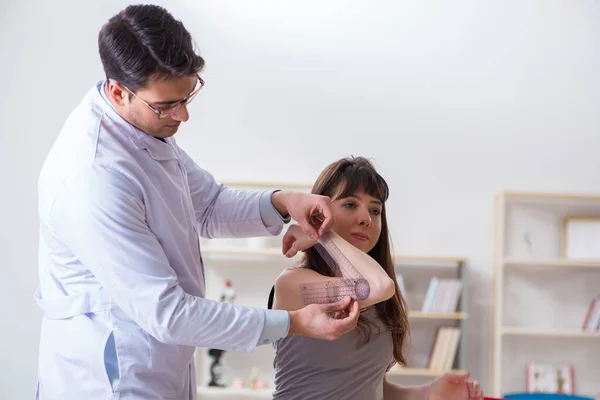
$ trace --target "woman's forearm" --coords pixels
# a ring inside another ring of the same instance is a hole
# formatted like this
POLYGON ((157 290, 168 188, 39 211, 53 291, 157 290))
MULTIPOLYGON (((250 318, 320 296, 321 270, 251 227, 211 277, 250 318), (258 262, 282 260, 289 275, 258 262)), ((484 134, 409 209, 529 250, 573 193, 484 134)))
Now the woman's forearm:
POLYGON ((372 300, 376 302, 386 300, 393 296, 395 292, 395 286, 393 281, 382 267, 371 257, 345 240, 335 232, 330 232, 328 235, 329 242, 322 243, 331 256, 340 266, 342 277, 352 279, 362 278, 367 281, 370 287, 370 293, 377 294, 376 299, 363 299, 372 304, 372 300), (343 257, 351 263, 351 267, 344 266, 342 260, 338 259, 334 251, 329 247, 334 246, 343 253, 343 257), (351 272, 347 268, 353 269, 351 272))

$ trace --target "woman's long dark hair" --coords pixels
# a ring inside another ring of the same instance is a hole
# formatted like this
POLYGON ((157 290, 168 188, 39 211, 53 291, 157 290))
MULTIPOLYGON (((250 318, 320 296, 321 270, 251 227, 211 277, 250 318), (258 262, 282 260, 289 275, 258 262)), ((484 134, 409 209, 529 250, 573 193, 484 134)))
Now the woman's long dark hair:
MULTIPOLYGON (((344 198, 362 191, 382 202, 381 223, 381 234, 373 249, 368 254, 380 264, 395 284, 395 295, 389 299, 374 306, 380 320, 390 329, 393 340, 393 354, 395 361, 404 366, 407 364, 402 352, 402 346, 409 333, 409 327, 407 313, 407 304, 401 293, 397 283, 393 259, 390 248, 390 241, 386 216, 385 203, 389 195, 389 191, 387 183, 378 173, 370 161, 362 157, 349 157, 337 161, 326 167, 313 185, 312 193, 331 197, 344 198)), ((325 276, 334 276, 334 273, 315 248, 309 248, 305 253, 301 264, 325 276)), ((370 338, 373 322, 362 312, 358 322, 359 331, 367 342, 370 338)))

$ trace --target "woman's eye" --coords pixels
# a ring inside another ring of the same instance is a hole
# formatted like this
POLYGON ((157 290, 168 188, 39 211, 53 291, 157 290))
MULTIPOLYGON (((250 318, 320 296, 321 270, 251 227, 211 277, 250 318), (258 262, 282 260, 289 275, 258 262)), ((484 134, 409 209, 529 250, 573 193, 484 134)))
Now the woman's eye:
POLYGON ((353 208, 356 206, 352 203, 346 203, 345 202, 344 207, 349 208, 353 208))
POLYGON ((372 212, 373 214, 378 216, 379 215, 381 214, 381 210, 377 209, 373 209, 372 212))

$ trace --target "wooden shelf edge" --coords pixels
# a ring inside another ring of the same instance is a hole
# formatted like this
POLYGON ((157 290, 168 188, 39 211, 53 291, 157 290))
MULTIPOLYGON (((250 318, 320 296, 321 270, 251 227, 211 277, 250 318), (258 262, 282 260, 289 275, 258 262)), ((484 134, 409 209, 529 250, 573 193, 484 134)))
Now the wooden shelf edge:
POLYGON ((544 192, 522 191, 524 192, 516 191, 506 191, 499 193, 507 199, 538 200, 553 200, 576 201, 600 201, 600 194, 596 193, 576 193, 544 192))
POLYGON ((468 313, 464 312, 444 313, 427 312, 415 311, 409 311, 409 318, 426 319, 450 319, 463 320, 468 318, 468 313))
POLYGON ((406 255, 397 254, 393 256, 395 262, 416 262, 425 263, 429 262, 434 263, 453 263, 457 264, 466 262, 466 258, 460 257, 431 256, 406 255))
POLYGON ((284 257, 284 256, 280 249, 276 248, 253 249, 243 248, 220 248, 205 246, 200 251, 205 254, 210 254, 228 256, 228 255, 235 256, 245 255, 250 256, 279 256, 284 257))
POLYGON ((600 331, 596 332, 591 332, 575 329, 540 329, 532 328, 514 327, 506 326, 501 328, 501 332, 503 335, 520 336, 550 337, 557 337, 592 338, 600 338, 600 331))
POLYGON ((389 371, 388 374, 391 375, 414 376, 435 377, 443 375, 447 372, 451 372, 461 374, 467 372, 463 370, 453 370, 449 371, 433 370, 425 368, 398 368, 389 371))
POLYGON ((266 189, 270 188, 275 189, 312 189, 313 184, 288 182, 266 181, 220 181, 225 186, 235 188, 255 188, 266 189))
POLYGON ((570 268, 577 268, 581 267, 586 268, 600 268, 600 260, 582 260, 560 259, 542 259, 538 260, 528 259, 520 259, 506 258, 502 260, 503 266, 518 267, 536 267, 541 268, 548 267, 561 268, 559 267, 570 268))

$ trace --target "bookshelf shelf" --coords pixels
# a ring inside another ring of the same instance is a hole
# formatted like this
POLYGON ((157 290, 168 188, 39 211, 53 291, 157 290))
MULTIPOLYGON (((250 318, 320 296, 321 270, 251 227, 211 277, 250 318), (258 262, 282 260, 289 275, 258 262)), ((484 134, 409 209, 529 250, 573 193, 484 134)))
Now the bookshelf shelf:
POLYGON ((255 249, 243 248, 216 248, 206 247, 202 249, 202 254, 207 255, 225 257, 277 257, 281 259, 285 259, 283 254, 280 249, 276 248, 255 249))
POLYGON ((419 311, 409 311, 409 318, 422 319, 446 319, 463 320, 468 318, 468 314, 466 312, 444 313, 423 312, 419 311))
POLYGON ((414 376, 431 377, 436 377, 441 376, 447 372, 462 373, 460 374, 467 372, 464 370, 440 371, 430 369, 422 368, 397 368, 389 371, 388 375, 414 376))
POLYGON ((543 260, 521 259, 505 259, 503 263, 505 267, 541 268, 600 268, 600 260, 594 261, 558 259, 554 260, 550 259, 543 260))
POLYGON ((600 332, 588 332, 581 330, 573 329, 569 330, 565 329, 537 329, 533 328, 511 327, 504 327, 502 330, 502 334, 506 335, 523 336, 549 337, 562 338, 595 338, 600 339, 600 332))
MULTIPOLYGON (((202 254, 210 257, 221 258, 270 258, 280 260, 287 260, 284 256, 280 248, 253 248, 241 247, 237 248, 233 247, 218 247, 204 246, 202 249, 202 254)), ((457 265, 464 263, 464 259, 460 258, 446 257, 437 257, 413 255, 393 255, 394 262, 397 266, 404 267, 449 267, 456 268, 457 265)), ((301 254, 300 252, 290 260, 297 260, 301 254)))
POLYGON ((222 184, 228 187, 234 188, 257 189, 281 189, 304 190, 309 190, 312 188, 312 184, 299 182, 298 183, 288 182, 277 182, 273 181, 271 182, 263 181, 265 182, 253 181, 223 181, 222 184))
POLYGON ((590 304, 600 293, 596 282, 600 281, 600 259, 569 259, 566 245, 568 236, 565 222, 573 218, 587 219, 600 217, 600 194, 512 192, 498 193, 494 200, 494 264, 491 297, 492 306, 490 360, 490 397, 499 398, 510 392, 526 392, 532 368, 538 371, 562 371, 566 366, 574 371, 567 386, 574 387, 577 395, 594 397, 600 390, 596 374, 600 347, 589 341, 600 338, 600 332, 587 325, 591 309, 590 304), (569 341, 569 345, 560 344, 557 339, 569 341))
POLYGON ((442 257, 428 256, 406 255, 395 255, 394 258, 395 262, 404 264, 405 263, 410 264, 411 262, 415 262, 419 264, 424 264, 433 266, 440 262, 440 264, 447 263, 456 266, 457 264, 466 262, 466 259, 462 258, 452 257, 442 257))

